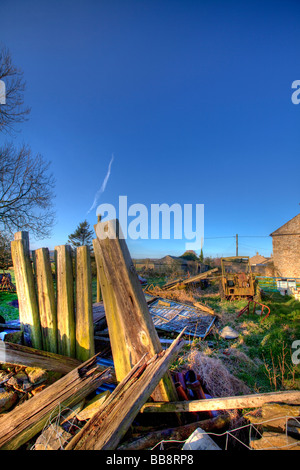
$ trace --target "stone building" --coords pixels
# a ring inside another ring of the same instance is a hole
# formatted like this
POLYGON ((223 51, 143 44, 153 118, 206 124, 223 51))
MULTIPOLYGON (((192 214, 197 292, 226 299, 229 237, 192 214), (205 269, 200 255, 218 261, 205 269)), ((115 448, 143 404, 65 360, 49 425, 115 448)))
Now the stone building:
POLYGON ((272 236, 273 250, 273 258, 275 271, 275 275, 290 278, 300 278, 300 213, 269 235, 272 236))
POLYGON ((255 256, 251 257, 250 257, 249 261, 251 266, 252 272, 257 275, 265 276, 269 276, 273 277, 274 275, 274 268, 273 257, 268 257, 268 258, 261 255, 257 252, 255 256))
POLYGON ((270 259, 259 254, 259 252, 257 252, 255 256, 251 257, 250 257, 249 261, 252 266, 260 265, 260 264, 264 263, 270 259))

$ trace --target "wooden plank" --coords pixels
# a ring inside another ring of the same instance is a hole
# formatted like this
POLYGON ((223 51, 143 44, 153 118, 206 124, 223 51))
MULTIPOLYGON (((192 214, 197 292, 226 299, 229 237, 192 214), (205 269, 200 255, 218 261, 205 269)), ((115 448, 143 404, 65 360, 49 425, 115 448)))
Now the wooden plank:
POLYGON ((168 289, 175 286, 175 285, 180 284, 183 280, 185 278, 180 277, 182 278, 178 278, 174 280, 168 282, 161 286, 161 289, 164 290, 168 289))
POLYGON ((202 279, 206 279, 209 275, 219 270, 217 269, 219 268, 213 268, 209 270, 190 277, 186 279, 182 278, 180 278, 176 280, 171 281, 167 283, 160 288, 163 290, 171 290, 177 288, 178 283, 179 284, 186 285, 193 282, 196 282, 202 279))
POLYGON ((199 302, 195 302, 193 305, 203 311, 207 312, 212 315, 215 315, 215 311, 210 307, 198 301, 199 302))
POLYGON ((24 341, 26 345, 31 346, 38 349, 42 349, 42 342, 40 322, 33 273, 26 243, 23 239, 18 239, 11 242, 11 251, 14 269, 17 293, 19 304, 19 316, 22 328, 24 332, 24 341))
POLYGON ((101 253, 98 240, 94 238, 93 245, 97 266, 97 269, 100 275, 101 288, 106 318, 108 329, 111 348, 114 362, 117 366, 116 377, 119 382, 124 378, 131 369, 132 365, 131 364, 129 355, 124 352, 124 348, 126 348, 124 336, 125 332, 119 327, 122 323, 122 317, 115 299, 113 288, 106 277, 104 270, 101 253))
POLYGON ((82 429, 71 441, 67 446, 65 450, 111 450, 116 448, 122 438, 126 433, 143 404, 147 400, 169 368, 182 346, 181 341, 181 336, 180 334, 168 350, 155 355, 147 363, 143 357, 133 368, 107 399, 100 409, 82 429))
POLYGON ((195 422, 178 427, 165 429, 151 432, 144 436, 131 442, 125 442, 117 448, 118 451, 129 450, 142 450, 151 448, 161 441, 167 441, 171 440, 184 441, 199 427, 207 432, 214 432, 225 427, 225 426, 230 424, 231 420, 229 414, 224 414, 211 419, 204 420, 195 422))
MULTIPOLYGON (((147 353, 153 355, 160 352, 162 348, 140 283, 125 240, 120 234, 121 229, 118 220, 112 220, 107 222, 98 222, 95 228, 97 236, 97 241, 95 253, 97 265, 101 269, 100 278, 108 327, 110 331, 111 344, 117 378, 121 380, 129 373, 131 368, 147 353), (108 289, 108 295, 103 294, 106 285, 108 289), (101 237, 104 232, 108 238, 101 237), (106 279, 103 285, 104 275, 106 279)), ((171 377, 168 372, 152 395, 153 400, 176 400, 177 394, 171 377)))
POLYGON ((95 354, 94 343, 93 313, 92 310, 92 282, 90 256, 89 248, 86 246, 81 246, 76 248, 76 305, 75 316, 76 348, 76 358, 80 360, 86 360, 95 354))
POLYGON ((97 359, 95 355, 93 358, 87 361, 27 401, 15 408, 10 412, 5 415, 5 419, 0 419, 0 450, 12 450, 17 449, 43 429, 50 416, 53 420, 60 412, 65 407, 71 408, 96 389, 110 377, 109 371, 100 371, 96 363, 97 359))
POLYGON ((55 259, 56 281, 57 314, 57 335, 58 353, 65 356, 76 357, 75 332, 74 294, 74 281, 72 261, 72 253, 70 245, 61 245, 55 247, 55 259))
MULTIPOLYGON (((217 269, 219 268, 214 268, 205 272, 198 274, 194 276, 189 277, 188 279, 184 279, 182 282, 183 285, 186 285, 190 283, 197 282, 201 280, 205 279, 211 274, 219 270, 217 269)), ((173 288, 172 286, 171 289, 173 288)))
POLYGON ((270 392, 266 393, 240 396, 221 398, 217 398, 198 400, 187 401, 168 403, 146 403, 141 410, 141 412, 197 412, 213 410, 228 410, 232 409, 255 408, 267 403, 275 402, 300 403, 300 391, 287 391, 285 392, 270 392))
POLYGON ((0 341, 0 363, 6 363, 32 367, 39 367, 47 370, 59 372, 65 374, 69 373, 72 370, 80 365, 80 361, 72 358, 36 349, 21 345, 0 341))
POLYGON ((48 248, 40 248, 35 251, 36 278, 38 297, 39 312, 42 336, 43 350, 55 353, 57 353, 57 326, 56 303, 54 287, 49 252, 48 248))

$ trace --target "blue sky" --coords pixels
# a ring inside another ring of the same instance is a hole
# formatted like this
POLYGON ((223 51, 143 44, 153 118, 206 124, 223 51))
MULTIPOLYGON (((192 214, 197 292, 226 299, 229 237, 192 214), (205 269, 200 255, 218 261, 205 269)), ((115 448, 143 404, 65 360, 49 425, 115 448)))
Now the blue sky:
MULTIPOLYGON (((82 220, 87 219, 92 226, 96 220, 96 211, 87 213, 105 177, 113 153, 114 159, 106 188, 98 202, 118 205, 119 195, 128 195, 128 204, 141 203, 149 207, 155 203, 204 204, 204 255, 235 255, 235 233, 239 234, 239 253, 252 256, 256 251, 269 256, 273 247, 269 234, 299 212, 300 126, 300 106, 292 103, 292 81, 300 79, 300 3, 296 1, 265 1, 121 0, 53 0, 0 0, 1 18, 0 42, 10 49, 15 64, 22 68, 27 83, 25 101, 32 109, 29 121, 20 126, 20 131, 14 138, 16 145, 26 143, 52 163, 51 167, 56 179, 56 201, 57 222, 50 240, 32 241, 32 248, 66 243, 68 236, 82 220)), ((184 251, 185 240, 128 240, 130 251, 136 257, 178 255, 184 251)), ((0 136, 0 143, 10 139, 6 136, 0 136)))

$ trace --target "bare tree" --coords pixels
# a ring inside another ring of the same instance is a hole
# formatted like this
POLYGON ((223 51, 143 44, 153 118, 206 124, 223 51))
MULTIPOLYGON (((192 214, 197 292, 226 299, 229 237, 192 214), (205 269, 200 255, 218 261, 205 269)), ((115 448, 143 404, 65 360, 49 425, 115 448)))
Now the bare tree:
POLYGON ((33 156, 30 147, 23 145, 18 151, 12 144, 8 144, 0 149, 0 225, 6 230, 11 233, 19 230, 26 230, 31 231, 36 238, 43 238, 49 236, 54 222, 53 200, 54 196, 53 190, 55 182, 52 174, 49 173, 49 165, 40 154, 33 156))
POLYGON ((3 47, 0 50, 0 78, 5 84, 5 90, 6 104, 0 104, 0 132, 6 132, 11 133, 15 124, 26 121, 30 112, 30 108, 24 106, 24 100, 23 95, 25 88, 25 82, 23 79, 23 72, 18 68, 13 65, 10 52, 7 48, 3 47))

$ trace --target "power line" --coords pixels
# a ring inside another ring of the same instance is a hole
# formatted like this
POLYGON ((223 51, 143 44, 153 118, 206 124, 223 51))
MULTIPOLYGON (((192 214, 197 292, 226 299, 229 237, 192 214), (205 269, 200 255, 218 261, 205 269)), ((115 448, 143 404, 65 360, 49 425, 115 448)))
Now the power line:
MULTIPOLYGON (((239 238, 269 238, 269 234, 268 236, 264 236, 258 235, 260 236, 246 235, 238 235, 239 238)), ((209 237, 205 237, 203 238, 207 240, 210 239, 221 239, 232 238, 236 238, 236 235, 232 235, 234 236, 227 236, 209 237)))
POLYGON ((252 235, 240 235, 236 234, 235 236, 227 236, 209 237, 204 237, 204 241, 205 240, 222 239, 235 238, 236 242, 235 244, 236 246, 236 256, 238 256, 239 242, 239 238, 268 238, 271 236, 267 236, 257 235, 258 236, 252 235))

